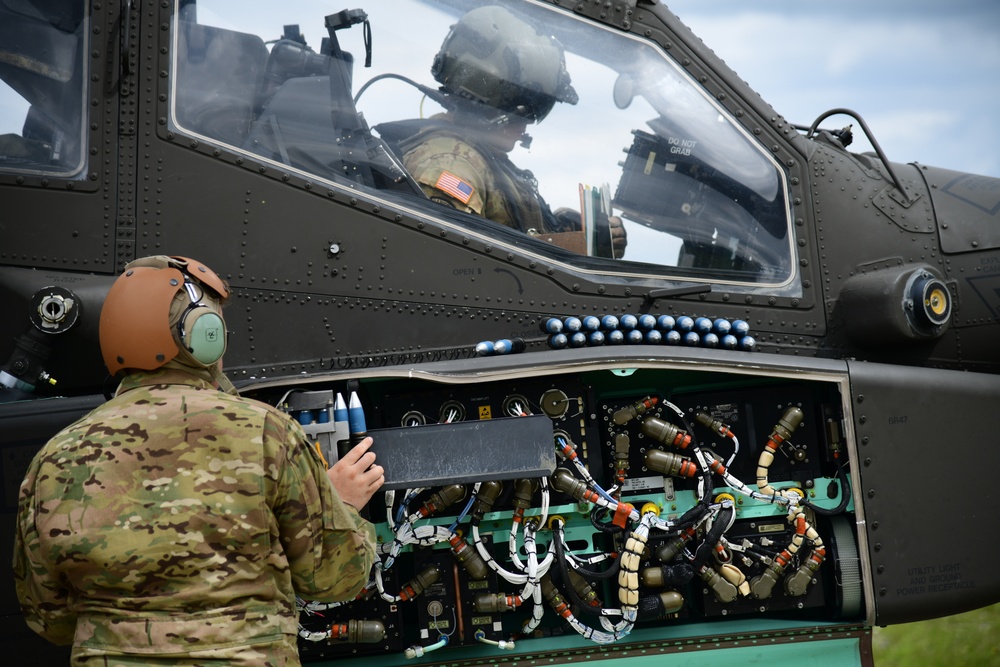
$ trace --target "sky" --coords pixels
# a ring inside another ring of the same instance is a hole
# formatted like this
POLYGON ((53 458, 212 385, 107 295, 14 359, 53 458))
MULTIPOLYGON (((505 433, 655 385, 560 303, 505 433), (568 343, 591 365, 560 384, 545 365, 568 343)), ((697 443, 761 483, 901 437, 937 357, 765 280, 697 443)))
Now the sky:
MULTIPOLYGON (((1000 178, 1000 1, 996 0, 778 0, 661 0, 779 113, 792 123, 809 126, 820 113, 839 107, 855 110, 867 123, 891 162, 913 162, 1000 178)), ((0 89, 0 132, 19 131, 24 109, 8 108, 9 97, 0 89)), ((852 121, 840 115, 822 123, 824 128, 838 128, 852 121)), ((870 150, 856 125, 854 151, 870 150)))
MULTIPOLYGON (((924 164, 1000 178, 1000 2, 993 0, 845 0, 818 2, 808 0, 661 0, 787 121, 808 126, 827 109, 848 108, 862 116, 891 162, 924 164)), ((820 124, 825 128, 839 128, 852 121, 838 115, 820 124)), ((856 123, 853 151, 869 150, 856 123)))

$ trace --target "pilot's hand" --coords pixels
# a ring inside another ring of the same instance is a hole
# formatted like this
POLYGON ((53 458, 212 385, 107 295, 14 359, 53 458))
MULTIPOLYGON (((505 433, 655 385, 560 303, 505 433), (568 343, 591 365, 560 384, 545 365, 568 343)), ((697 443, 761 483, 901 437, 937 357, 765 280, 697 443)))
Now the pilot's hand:
POLYGON ((615 258, 619 258, 623 257, 627 244, 627 234, 621 218, 617 216, 609 216, 609 226, 613 256, 615 258))
POLYGON ((371 497, 384 483, 384 469, 375 463, 375 453, 368 451, 373 442, 371 437, 367 437, 350 450, 326 472, 342 501, 358 509, 367 504, 371 497))

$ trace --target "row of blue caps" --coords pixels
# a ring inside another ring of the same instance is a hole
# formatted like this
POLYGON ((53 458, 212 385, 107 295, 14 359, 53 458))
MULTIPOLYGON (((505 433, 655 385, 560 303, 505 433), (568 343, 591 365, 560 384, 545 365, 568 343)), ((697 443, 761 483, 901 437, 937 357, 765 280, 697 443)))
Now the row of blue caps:
POLYGON ((591 315, 580 317, 571 316, 563 318, 551 317, 541 321, 542 331, 549 334, 548 343, 552 349, 621 344, 680 345, 753 351, 757 342, 750 334, 750 326, 745 320, 714 319, 699 317, 643 314, 639 315, 625 314, 620 316, 608 315, 601 317, 591 315))
MULTIPOLYGON (((541 321, 542 332, 548 334, 548 346, 554 349, 623 344, 680 345, 753 351, 756 347, 756 341, 750 334, 750 326, 745 320, 699 317, 644 314, 640 315, 624 314, 624 315, 549 317, 541 321)), ((479 357, 521 352, 527 347, 521 338, 479 342, 475 349, 479 357)))

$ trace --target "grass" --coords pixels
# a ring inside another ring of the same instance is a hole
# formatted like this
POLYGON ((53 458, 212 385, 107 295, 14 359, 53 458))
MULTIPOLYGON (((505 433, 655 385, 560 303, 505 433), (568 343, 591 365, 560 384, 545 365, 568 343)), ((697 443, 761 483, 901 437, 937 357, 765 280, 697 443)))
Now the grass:
POLYGON ((961 614, 922 622, 897 625, 875 629, 873 640, 874 664, 879 667, 1000 667, 1000 604, 961 614))

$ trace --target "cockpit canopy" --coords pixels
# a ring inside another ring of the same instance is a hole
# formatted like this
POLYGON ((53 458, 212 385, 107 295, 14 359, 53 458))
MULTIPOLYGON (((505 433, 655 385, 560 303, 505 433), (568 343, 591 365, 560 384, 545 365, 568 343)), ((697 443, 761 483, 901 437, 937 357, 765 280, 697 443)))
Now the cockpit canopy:
MULTIPOLYGON (((202 0, 178 3, 171 26, 170 130, 325 184, 332 190, 355 190, 498 245, 611 278, 679 279, 793 294, 797 290, 785 172, 768 150, 657 44, 619 30, 584 22, 568 11, 524 1, 491 0, 523 33, 501 39, 530 43, 539 55, 558 50, 562 61, 554 79, 542 67, 528 73, 527 59, 492 68, 493 90, 532 92, 545 101, 545 114, 524 114, 528 132, 508 158, 559 220, 561 227, 527 233, 474 214, 444 207, 419 186, 406 169, 393 129, 402 121, 424 123, 460 108, 460 101, 490 105, 490 96, 450 89, 441 82, 442 68, 451 67, 472 82, 466 67, 508 57, 513 50, 494 40, 492 52, 442 62, 443 45, 457 23, 480 3, 398 0, 330 14, 330 3, 202 0), (610 217, 619 218, 628 238, 623 253, 603 241, 610 217)), ((13 109, 0 128, 0 170, 84 175, 86 171, 86 13, 83 1, 63 3, 75 12, 7 11, 32 39, 5 39, 0 61, 0 104, 13 109)), ((476 133, 487 133, 517 115, 517 107, 502 108, 476 133)), ((0 31, 14 30, 12 21, 0 21, 0 31)))

